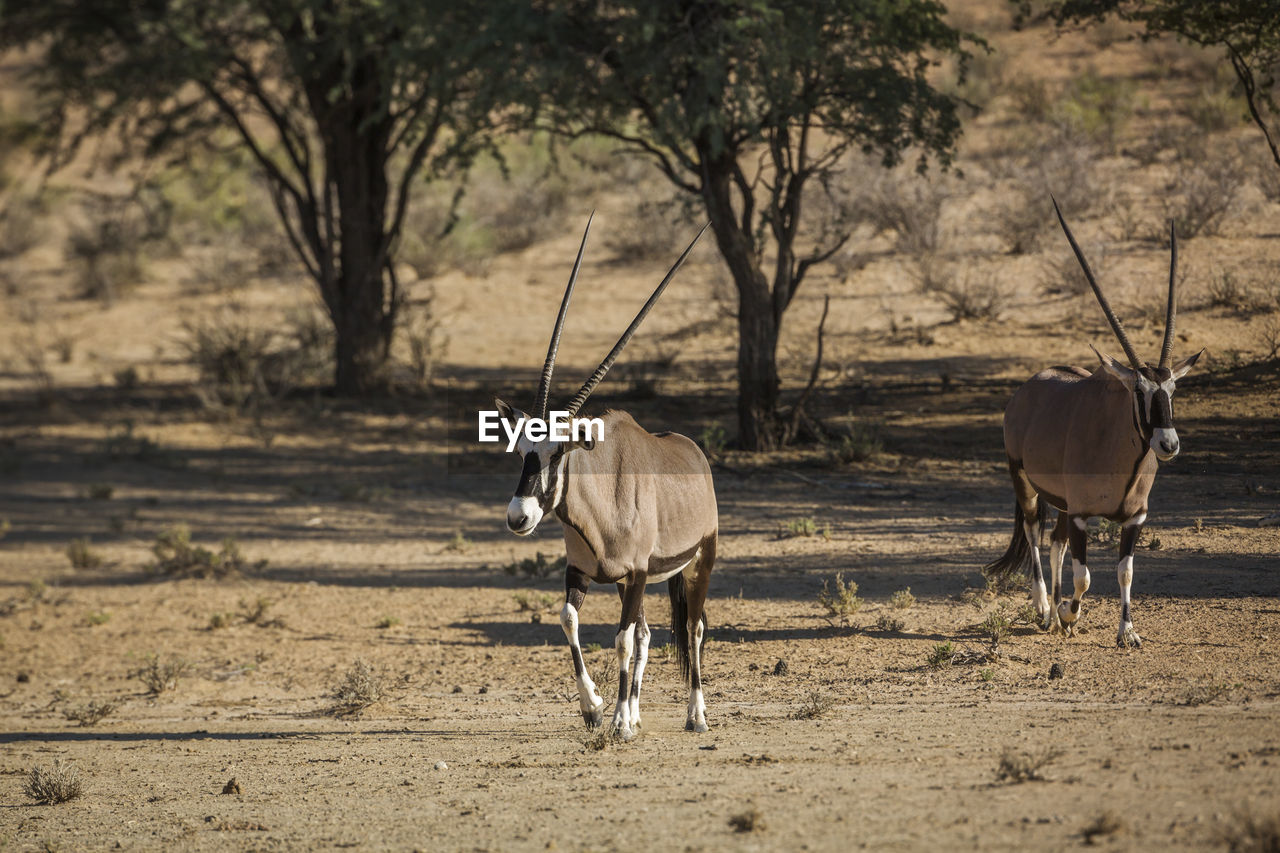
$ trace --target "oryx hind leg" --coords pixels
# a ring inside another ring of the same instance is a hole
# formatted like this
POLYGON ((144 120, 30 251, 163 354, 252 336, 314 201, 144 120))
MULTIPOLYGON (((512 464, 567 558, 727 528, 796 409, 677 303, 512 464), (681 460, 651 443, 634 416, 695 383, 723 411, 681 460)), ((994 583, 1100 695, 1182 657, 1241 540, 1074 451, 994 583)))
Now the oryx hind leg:
POLYGON ((1117 578, 1119 583, 1121 604, 1121 615, 1116 645, 1122 648, 1129 646, 1141 647, 1141 638, 1133 628, 1130 607, 1130 590, 1133 574, 1133 554, 1146 517, 1146 511, 1137 514, 1125 521, 1122 530, 1120 546, 1120 556, 1117 568, 1117 578))
POLYGON ((685 730, 701 733, 708 730, 706 719, 701 672, 701 652, 706 623, 704 609, 709 586, 710 575, 714 564, 716 551, 716 536, 712 535, 703 541, 692 573, 683 576, 687 601, 686 629, 688 641, 689 685, 690 689, 685 730))
POLYGON ((569 644, 574 667, 581 712, 586 724, 593 728, 601 726, 604 702, 585 665, 580 646, 578 632, 579 612, 585 599, 589 583, 586 575, 575 567, 569 566, 566 570, 566 600, 561 612, 561 624, 569 644))
POLYGON ((1072 558, 1074 594, 1070 602, 1063 601, 1057 606, 1058 616, 1066 628, 1068 636, 1074 636, 1076 624, 1081 614, 1082 600, 1090 585, 1090 575, 1086 561, 1087 516, 1070 515, 1069 542, 1072 558))
POLYGON ((637 733, 632 714, 631 692, 633 681, 632 667, 636 652, 638 625, 640 620, 647 573, 638 571, 631 574, 622 593, 622 612, 615 644, 619 667, 618 680, 618 694, 612 726, 613 732, 624 740, 631 740, 637 733))
POLYGON ((1050 538, 1050 576, 1052 599, 1052 606, 1049 613, 1046 617, 1044 626, 1046 630, 1059 631, 1065 630, 1057 612, 1062 602, 1062 570, 1069 542, 1070 521, 1068 513, 1059 510, 1056 523, 1050 538))

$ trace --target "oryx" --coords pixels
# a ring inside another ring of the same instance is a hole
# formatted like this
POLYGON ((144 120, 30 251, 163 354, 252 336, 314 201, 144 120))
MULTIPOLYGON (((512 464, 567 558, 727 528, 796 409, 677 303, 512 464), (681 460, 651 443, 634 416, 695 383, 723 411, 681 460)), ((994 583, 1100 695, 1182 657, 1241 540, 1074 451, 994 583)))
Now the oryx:
MULTIPOLYGON (((623 603, 615 645, 619 664, 618 693, 612 724, 614 732, 630 740, 640 726, 639 697, 650 637, 643 610, 644 585, 668 581, 676 655, 689 686, 686 730, 707 731, 700 670, 700 651, 705 625, 703 610, 716 553, 718 514, 710 467, 698 445, 677 433, 647 433, 628 413, 610 410, 603 414, 603 438, 565 442, 518 440, 517 449, 523 457, 522 475, 507 509, 507 527, 518 535, 531 535, 543 517, 553 513, 562 524, 567 555, 565 600, 560 619, 571 650, 582 715, 588 726, 600 726, 604 702, 584 664, 578 637, 578 618, 590 581, 616 584, 623 603)), ((700 231, 646 302, 623 335, 565 408, 572 419, 604 376, 697 242, 700 231)), ((545 420, 558 342, 590 229, 589 221, 558 313, 533 411, 545 420)), ((526 414, 496 399, 499 416, 514 423, 526 414)))
POLYGON ((1089 517, 1101 516, 1122 524, 1117 571, 1122 605, 1117 645, 1142 643, 1132 626, 1130 600, 1134 548, 1148 513, 1148 500, 1159 462, 1174 459, 1180 448, 1173 422, 1171 399, 1177 382, 1201 357, 1203 350, 1171 367, 1176 311, 1176 235, 1171 225, 1171 256, 1164 337, 1158 366, 1143 364, 1111 308, 1055 201, 1054 208, 1063 230, 1102 309, 1128 359, 1129 368, 1094 349, 1101 363, 1092 373, 1080 367, 1052 367, 1037 374, 1016 391, 1004 415, 1004 441, 1015 494, 1015 528, 1007 552, 984 570, 1005 577, 1022 568, 1029 572, 1033 586, 1032 595, 1045 628, 1065 629, 1072 636, 1091 577, 1086 564, 1086 528, 1089 517), (1048 604, 1038 545, 1050 505, 1059 511, 1050 546, 1053 607, 1048 604), (1061 569, 1068 541, 1073 561, 1074 594, 1069 602, 1062 600, 1061 569))

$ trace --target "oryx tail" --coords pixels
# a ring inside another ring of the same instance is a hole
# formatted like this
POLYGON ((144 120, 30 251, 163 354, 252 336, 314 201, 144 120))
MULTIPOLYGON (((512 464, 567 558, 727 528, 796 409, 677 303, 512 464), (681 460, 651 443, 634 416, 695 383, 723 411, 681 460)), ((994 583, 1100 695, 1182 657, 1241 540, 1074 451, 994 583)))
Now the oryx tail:
POLYGON ((1012 579, 1020 573, 1031 578, 1038 565, 1034 556, 1034 549, 1038 547, 1047 520, 1048 504, 1040 499, 1034 528, 1035 540, 1029 540, 1026 525, 1027 519, 1021 504, 1015 500, 1014 527, 1010 543, 1005 553, 999 558, 983 567, 982 572, 984 576, 1004 580, 1012 579))

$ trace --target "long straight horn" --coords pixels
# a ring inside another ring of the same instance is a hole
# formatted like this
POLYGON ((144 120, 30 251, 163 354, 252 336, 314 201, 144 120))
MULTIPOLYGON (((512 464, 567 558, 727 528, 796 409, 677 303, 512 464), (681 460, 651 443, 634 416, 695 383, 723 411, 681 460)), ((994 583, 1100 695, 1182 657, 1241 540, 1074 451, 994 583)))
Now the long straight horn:
POLYGON ((584 384, 567 406, 568 415, 573 418, 606 374, 667 286, 684 262, 698 240, 709 226, 708 222, 679 257, 609 353, 584 384))
POLYGON ((1093 292, 1131 364, 1135 370, 1141 370, 1142 364, 1129 340, 1119 319, 1114 313, 1096 280, 1078 244, 1064 219, 1056 201, 1051 195, 1056 215, 1093 292))
POLYGON ((550 342, 545 363, 537 393, 534 409, 538 417, 546 420, 550 387, 560 338, 567 311, 580 269, 586 244, 594 214, 594 209, 589 217, 579 250, 564 294, 550 342))
POLYGON ((1176 233, 1174 224, 1171 219, 1170 223, 1171 245, 1171 256, 1165 331, 1158 367, 1167 369, 1170 365, 1174 338, 1176 311, 1176 277, 1177 255, 1176 233))

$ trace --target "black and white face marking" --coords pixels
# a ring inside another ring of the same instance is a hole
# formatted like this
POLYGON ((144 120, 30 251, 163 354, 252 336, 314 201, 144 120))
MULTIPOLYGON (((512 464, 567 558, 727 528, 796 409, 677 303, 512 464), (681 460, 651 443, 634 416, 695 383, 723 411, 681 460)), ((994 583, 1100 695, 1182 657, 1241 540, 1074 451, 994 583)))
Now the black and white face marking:
POLYGON ((1177 456, 1180 450, 1180 443, 1173 424, 1172 401, 1176 381, 1188 373, 1204 352, 1202 350, 1170 368, 1144 366, 1140 371, 1136 371, 1099 352, 1098 357, 1106 371, 1121 381, 1134 392, 1139 424, 1144 435, 1149 434, 1149 446, 1160 461, 1168 461, 1177 456))
POLYGON ((507 510, 507 525, 512 532, 524 536, 532 534, 543 517, 554 511, 563 498, 567 452, 571 445, 566 443, 547 440, 535 443, 522 436, 516 446, 524 461, 521 477, 507 510))
POLYGON ((1145 430, 1150 430, 1149 446, 1160 461, 1168 461, 1179 455, 1180 445, 1173 420, 1171 399, 1175 389, 1175 381, 1168 368, 1145 368, 1142 373, 1138 373, 1135 391, 1140 409, 1140 420, 1145 430))

